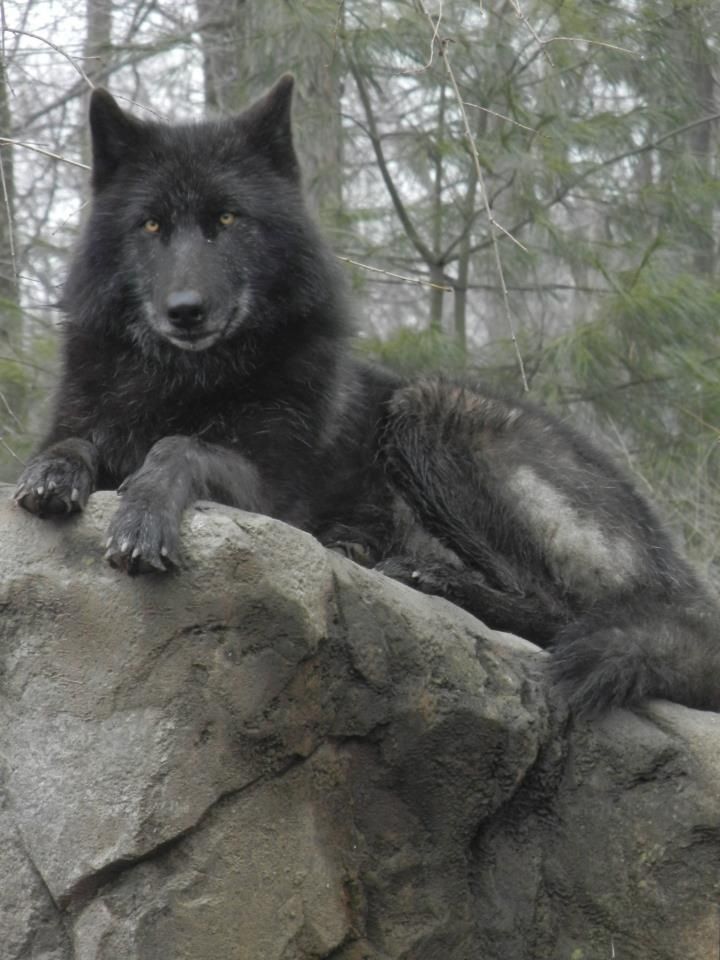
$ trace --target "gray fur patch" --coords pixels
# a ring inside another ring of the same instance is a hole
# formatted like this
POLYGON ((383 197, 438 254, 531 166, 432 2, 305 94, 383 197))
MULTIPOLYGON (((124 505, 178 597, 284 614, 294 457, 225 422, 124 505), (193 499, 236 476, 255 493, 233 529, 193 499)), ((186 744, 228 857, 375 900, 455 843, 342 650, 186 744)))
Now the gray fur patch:
POLYGON ((510 476, 508 486, 517 499, 515 505, 531 530, 535 541, 543 544, 545 558, 553 573, 561 582, 580 595, 592 599, 608 589, 616 589, 629 584, 639 570, 637 552, 629 540, 603 529, 599 519, 582 515, 565 494, 540 477, 530 467, 522 466, 510 476))

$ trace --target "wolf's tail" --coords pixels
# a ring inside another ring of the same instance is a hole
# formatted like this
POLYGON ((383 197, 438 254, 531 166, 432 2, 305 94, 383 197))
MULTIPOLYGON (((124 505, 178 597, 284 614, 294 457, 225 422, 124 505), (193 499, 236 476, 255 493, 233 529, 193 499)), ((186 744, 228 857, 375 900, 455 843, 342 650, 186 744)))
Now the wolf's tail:
POLYGON ((576 714, 595 715, 615 706, 631 706, 651 698, 668 699, 694 708, 720 711, 720 617, 717 607, 699 588, 686 585, 687 589, 674 602, 640 596, 611 601, 562 628, 552 640, 552 674, 571 708, 576 714))

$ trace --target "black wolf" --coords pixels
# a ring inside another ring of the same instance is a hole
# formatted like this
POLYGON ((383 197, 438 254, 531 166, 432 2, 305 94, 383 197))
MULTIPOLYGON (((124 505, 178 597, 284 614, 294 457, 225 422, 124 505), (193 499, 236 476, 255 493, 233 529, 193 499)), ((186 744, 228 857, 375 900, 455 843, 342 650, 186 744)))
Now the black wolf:
POLYGON ((287 77, 235 119, 176 126, 138 121, 121 110, 108 92, 94 91, 91 104, 93 206, 65 286, 64 370, 51 431, 19 480, 16 501, 39 516, 81 510, 92 490, 118 488, 122 500, 108 530, 107 558, 130 574, 177 565, 179 526, 183 511, 194 499, 205 498, 281 518, 424 592, 444 595, 497 628, 516 632, 554 650, 554 672, 575 710, 590 712, 656 695, 703 707, 720 708, 720 651, 718 610, 651 510, 614 465, 579 435, 537 409, 458 384, 427 381, 410 383, 352 358, 348 314, 334 264, 304 208, 290 122, 291 77, 287 77))

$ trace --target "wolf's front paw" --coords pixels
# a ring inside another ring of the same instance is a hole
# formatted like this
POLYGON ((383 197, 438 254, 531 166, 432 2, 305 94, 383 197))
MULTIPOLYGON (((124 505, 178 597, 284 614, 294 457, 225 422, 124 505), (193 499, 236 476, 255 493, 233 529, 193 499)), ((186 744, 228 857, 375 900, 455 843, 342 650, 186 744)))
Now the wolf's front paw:
POLYGON ((18 505, 42 518, 51 515, 66 514, 82 510, 86 504, 93 487, 93 476, 87 464, 70 456, 47 456, 42 454, 32 459, 21 476, 14 494, 14 500, 18 505))
POLYGON ((162 511, 141 503, 130 500, 122 503, 109 524, 105 557, 112 566, 131 575, 156 571, 165 572, 179 565, 179 538, 178 523, 162 511))

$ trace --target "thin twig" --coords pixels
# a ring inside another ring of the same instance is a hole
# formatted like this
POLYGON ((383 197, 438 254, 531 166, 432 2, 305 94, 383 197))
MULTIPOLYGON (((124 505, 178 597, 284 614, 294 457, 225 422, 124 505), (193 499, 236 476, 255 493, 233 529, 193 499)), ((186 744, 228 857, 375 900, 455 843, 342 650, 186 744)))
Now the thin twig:
POLYGON ((332 34, 332 50, 330 59, 326 66, 329 69, 333 64, 337 54, 338 42, 343 19, 345 0, 340 0, 338 7, 332 34))
POLYGON ((45 38, 34 33, 15 29, 5 26, 4 30, 17 36, 22 36, 29 37, 45 44, 50 47, 67 60, 83 79, 90 89, 94 89, 94 84, 74 58, 61 48, 45 38))
POLYGON ((81 162, 73 160, 63 156, 38 147, 30 143, 11 138, 4 137, 0 137, 0 144, 4 143, 19 146, 42 155, 86 170, 91 170, 90 166, 81 162))
POLYGON ((32 362, 13 357, 0 354, 0 361, 3 361, 26 367, 46 375, 49 373, 48 368, 32 362))
POLYGON ((717 427, 709 423, 703 418, 685 407, 681 406, 677 408, 683 413, 697 422, 704 428, 711 431, 720 437, 720 428, 717 427))
MULTIPOLYGON (((74 58, 50 41, 36 34, 25 31, 5 27, 4 29, 17 35, 30 37, 46 44, 68 60, 91 90, 95 90, 95 85, 79 65, 76 59, 91 60, 101 59, 96 56, 90 56, 79 58, 74 58)), ((122 95, 116 95, 116 99, 132 105, 150 113, 156 117, 162 119, 166 119, 163 115, 154 109, 122 95)))
POLYGON ((624 436, 612 417, 607 420, 615 436, 616 442, 619 449, 625 458, 634 476, 638 477, 643 483, 650 494, 655 498, 657 494, 655 488, 648 478, 643 472, 628 447, 624 436))
POLYGON ((16 459, 21 465, 25 466, 26 462, 16 454, 14 450, 8 445, 0 434, 0 445, 2 445, 14 459, 16 459))
MULTIPOLYGON (((614 155, 588 167, 558 188, 553 195, 543 202, 539 209, 544 212, 559 203, 576 188, 600 171, 624 160, 656 149, 668 140, 678 136, 700 125, 720 120, 720 111, 697 119, 674 129, 652 141, 614 155)), ((525 216, 513 225, 512 231, 516 232, 527 226, 533 219, 534 214, 525 216)), ((487 248, 492 240, 484 239, 472 248, 473 254, 487 248)))
POLYGON ((465 105, 474 108, 517 126, 534 134, 538 132, 535 128, 525 125, 511 118, 483 106, 467 101, 463 101, 465 105))
POLYGON ((521 8, 519 0, 509 0, 517 16, 521 20, 540 48, 551 67, 555 65, 547 49, 548 45, 557 41, 580 42, 604 47, 642 58, 641 53, 604 41, 595 40, 582 37, 554 36, 547 38, 542 38, 536 31, 521 8))
POLYGON ((409 283, 427 286, 447 292, 452 292, 454 288, 447 286, 438 284, 424 279, 405 276, 365 264, 344 256, 336 255, 337 259, 369 271, 382 274, 392 278, 404 281, 409 283))
POLYGON ((21 422, 17 416, 12 409, 7 399, 4 394, 0 390, 0 399, 5 407, 7 411, 10 416, 15 422, 20 429, 23 430, 23 426, 21 422))
POLYGON ((361 73, 350 58, 348 65, 355 82, 366 117, 367 123, 367 129, 380 173, 396 212, 408 238, 426 264, 430 265, 435 263, 434 253, 426 243, 412 221, 389 171, 383 147, 382 139, 373 113, 371 100, 364 80, 361 73))
POLYGON ((449 40, 443 39, 440 43, 440 53, 457 100, 462 118, 466 137, 473 159, 486 215, 490 224, 490 231, 496 266, 501 287, 505 315, 517 359, 524 391, 530 392, 524 364, 515 332, 514 325, 499 247, 497 235, 498 229, 524 250, 527 249, 496 221, 491 208, 477 149, 457 81, 448 56, 449 40))
POLYGON ((440 38, 438 34, 440 17, 435 18, 428 11, 423 0, 417 0, 418 6, 433 27, 431 57, 437 45, 457 101, 463 122, 465 134, 472 156, 485 210, 490 226, 491 239, 495 256, 496 266, 502 290, 504 310, 517 359, 524 391, 530 392, 524 364, 517 340, 509 301, 509 297, 500 255, 497 234, 498 229, 527 253, 526 247, 496 221, 491 208, 477 149, 464 104, 448 54, 448 46, 452 42, 450 38, 440 38))
POLYGON ((7 185, 4 160, 0 150, 0 182, 2 190, 3 201, 7 214, 8 229, 7 233, 12 272, 14 284, 17 285, 17 269, 16 254, 14 238, 14 217, 7 185))
MULTIPOLYGON (((3 74, 7 73, 6 72, 7 56, 5 39, 6 21, 4 0, 0 0, 0 55, 2 58, 2 66, 3 74)), ((4 75, 3 79, 7 82, 7 79, 4 75)))
POLYGON ((614 50, 642 59, 643 55, 639 52, 613 44, 608 42, 590 39, 583 37, 555 36, 543 39, 538 37, 538 42, 544 47, 549 44, 558 41, 578 42, 605 47, 614 50))
POLYGON ((443 14, 443 0, 439 0, 437 14, 429 14, 421 0, 419 0, 419 5, 422 11, 434 25, 433 32, 430 43, 430 51, 428 60, 424 66, 417 68, 408 68, 399 72, 406 75, 416 75, 425 72, 430 69, 434 62, 435 56, 436 45, 438 41, 438 35, 443 14))
POLYGON ((523 23, 528 31, 539 45, 550 66, 554 68, 555 65, 549 53, 545 47, 545 42, 539 36, 523 11, 518 0, 510 0, 517 16, 523 23))
POLYGON ((56 236, 65 226, 88 206, 91 201, 89 198, 81 203, 78 207, 73 210, 61 221, 57 225, 54 229, 50 231, 50 236, 56 236))
MULTIPOLYGON (((0 179, 2 190, 3 200, 7 214, 8 230, 8 241, 14 285, 17 286, 17 267, 15 245, 13 212, 7 186, 4 159, 0 150, 0 179)), ((0 68, 2 82, 7 86, 8 82, 6 66, 5 30, 6 26, 4 2, 0 7, 0 18, 2 25, 2 61, 0 68)))

